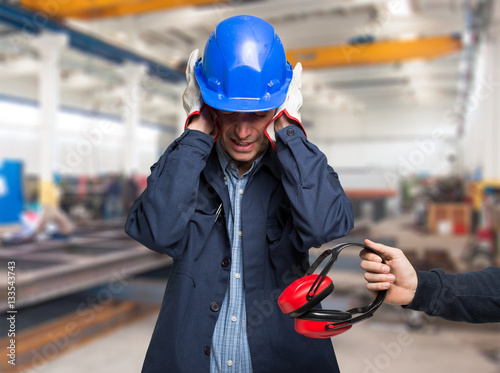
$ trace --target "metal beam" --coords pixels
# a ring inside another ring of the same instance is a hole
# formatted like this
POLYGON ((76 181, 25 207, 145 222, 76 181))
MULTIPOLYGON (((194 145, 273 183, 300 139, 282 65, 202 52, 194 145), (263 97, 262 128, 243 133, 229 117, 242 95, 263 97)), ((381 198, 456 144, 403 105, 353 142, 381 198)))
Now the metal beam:
MULTIPOLYGON (((97 225, 88 225, 89 233, 84 231, 76 235, 73 243, 48 241, 37 243, 30 243, 9 247, 2 247, 0 254, 0 261, 15 260, 17 265, 24 269, 22 277, 18 278, 16 288, 18 298, 15 306, 21 308, 77 292, 110 282, 118 282, 134 275, 171 265, 172 261, 170 257, 149 251, 126 236, 122 228, 111 227, 107 229, 99 229, 97 225)), ((7 302, 1 301, 0 306, 0 312, 6 312, 7 302)), ((0 268, 0 276, 6 276, 6 268, 0 268)), ((102 222, 100 227, 107 227, 102 222)))
POLYGON ((294 66, 297 62, 301 62, 304 68, 326 68, 359 65, 384 64, 399 62, 416 59, 429 59, 436 58, 460 51, 462 47, 462 43, 460 38, 455 36, 437 36, 406 40, 383 41, 360 44, 349 44, 333 46, 304 48, 291 50, 287 50, 287 58, 294 66))
POLYGON ((114 17, 145 13, 180 7, 204 5, 208 5, 216 3, 227 3, 229 0, 190 0, 186 1, 182 0, 116 0, 74 0, 59 6, 54 6, 54 0, 21 0, 21 4, 25 7, 34 10, 43 12, 51 17, 62 18, 92 19, 114 17))
POLYGON ((147 58, 127 49, 116 46, 90 35, 75 30, 53 19, 47 18, 40 18, 39 14, 16 6, 0 3, 0 22, 5 24, 27 35, 37 36, 44 31, 48 31, 58 33, 66 33, 69 37, 69 46, 94 56, 99 57, 117 64, 122 64, 126 62, 132 62, 147 65, 149 74, 166 81, 179 82, 185 79, 183 74, 169 67, 147 58))

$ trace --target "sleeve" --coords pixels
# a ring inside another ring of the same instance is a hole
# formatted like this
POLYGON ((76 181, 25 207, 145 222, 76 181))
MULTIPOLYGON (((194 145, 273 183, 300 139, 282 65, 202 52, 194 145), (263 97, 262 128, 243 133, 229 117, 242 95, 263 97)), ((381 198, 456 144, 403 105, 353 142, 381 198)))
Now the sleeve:
POLYGON ((414 298, 410 304, 403 308, 422 311, 431 316, 435 316, 454 321, 463 321, 471 323, 479 323, 500 322, 500 267, 489 267, 482 270, 457 274, 446 274, 442 269, 434 269, 430 271, 417 271, 418 279, 418 286, 414 298))
POLYGON ((323 244, 332 240, 346 235, 353 227, 353 217, 352 206, 339 181, 337 173, 328 165, 326 157, 316 146, 309 142, 301 128, 295 125, 290 125, 277 132, 277 140, 276 144, 278 157, 283 169, 282 182, 286 193, 290 201, 294 227, 294 236, 292 240, 298 249, 305 251, 312 247, 319 247, 323 244))
POLYGON ((145 246, 154 251, 167 254, 175 258, 182 255, 181 243, 185 234, 189 220, 194 211, 198 193, 200 176, 214 143, 213 138, 202 132, 187 129, 182 135, 171 144, 157 162, 152 166, 146 189, 134 203, 129 211, 125 226, 126 233, 145 246))

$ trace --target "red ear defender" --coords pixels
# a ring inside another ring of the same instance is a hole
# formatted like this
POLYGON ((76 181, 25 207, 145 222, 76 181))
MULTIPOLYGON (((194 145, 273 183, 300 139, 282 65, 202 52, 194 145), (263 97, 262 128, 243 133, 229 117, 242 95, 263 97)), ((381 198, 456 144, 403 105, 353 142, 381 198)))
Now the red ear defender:
POLYGON ((295 320, 295 329, 298 333, 310 338, 321 339, 329 338, 340 334, 348 330, 352 327, 352 323, 343 323, 337 324, 321 321, 304 320, 297 318, 295 320))
POLYGON ((319 281, 319 275, 312 274, 296 280, 284 290, 278 299, 278 304, 283 312, 284 313, 291 317, 296 317, 301 315, 316 305, 325 298, 332 292, 334 287, 331 279, 327 277, 320 283, 318 289, 313 293, 311 290, 314 284, 319 281))
POLYGON ((333 291, 334 287, 332 280, 326 275, 337 259, 340 252, 346 247, 357 246, 373 252, 380 256, 376 251, 369 247, 358 243, 343 243, 323 252, 310 267, 305 276, 295 281, 284 290, 277 301, 283 313, 295 319, 295 328, 297 332, 310 338, 329 338, 349 330, 353 324, 371 317, 383 302, 387 290, 378 292, 376 297, 372 303, 366 306, 353 308, 346 311, 332 310, 326 310, 319 308, 314 308, 333 291), (313 273, 327 256, 332 256, 319 275, 313 273))

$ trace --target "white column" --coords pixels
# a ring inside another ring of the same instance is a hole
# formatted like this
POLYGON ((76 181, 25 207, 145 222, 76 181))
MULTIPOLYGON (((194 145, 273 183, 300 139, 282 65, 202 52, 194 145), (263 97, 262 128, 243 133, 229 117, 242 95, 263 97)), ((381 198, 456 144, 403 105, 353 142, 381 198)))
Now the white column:
POLYGON ((500 72, 497 66, 500 56, 500 40, 499 36, 500 29, 498 25, 493 24, 480 49, 480 61, 475 82, 475 87, 469 99, 469 113, 467 118, 464 154, 466 160, 465 164, 471 169, 481 169, 482 179, 500 179, 500 136, 500 129, 499 125, 500 113, 500 72))
POLYGON ((40 56, 38 100, 40 105, 40 138, 41 136, 39 156, 40 198, 42 203, 54 204, 53 167, 55 163, 57 146, 57 123, 61 92, 60 91, 60 57, 62 49, 68 44, 68 36, 64 34, 45 33, 33 41, 33 46, 37 49, 40 56))
POLYGON ((489 34, 488 41, 488 52, 486 64, 485 74, 481 83, 483 86, 483 92, 487 95, 484 99, 485 129, 483 136, 485 144, 482 163, 483 175, 483 179, 500 179, 500 128, 499 124, 500 116, 500 72, 498 68, 498 63, 500 56, 500 40, 499 35, 500 27, 495 24, 489 34))
POLYGON ((126 82, 125 86, 123 112, 123 118, 125 126, 125 145, 123 149, 123 163, 122 170, 125 176, 129 176, 138 171, 140 163, 137 138, 141 117, 141 103, 144 99, 144 91, 141 86, 141 80, 146 72, 146 66, 134 64, 126 64, 122 70, 126 82))

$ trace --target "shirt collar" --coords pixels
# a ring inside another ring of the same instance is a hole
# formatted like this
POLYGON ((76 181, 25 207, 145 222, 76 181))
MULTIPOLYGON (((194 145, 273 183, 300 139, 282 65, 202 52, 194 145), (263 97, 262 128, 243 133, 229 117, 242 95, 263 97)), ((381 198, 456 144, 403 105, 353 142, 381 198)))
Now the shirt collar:
MULTIPOLYGON (((219 161, 220 164, 225 173, 230 173, 232 172, 238 175, 238 168, 235 166, 232 170, 229 166, 233 162, 236 166, 236 164, 227 152, 223 148, 219 140, 216 143, 216 149, 219 161)), ((252 167, 243 175, 249 175, 254 172, 257 167, 260 163, 263 157, 267 150, 268 144, 266 144, 266 148, 260 156, 253 162, 252 167)))

